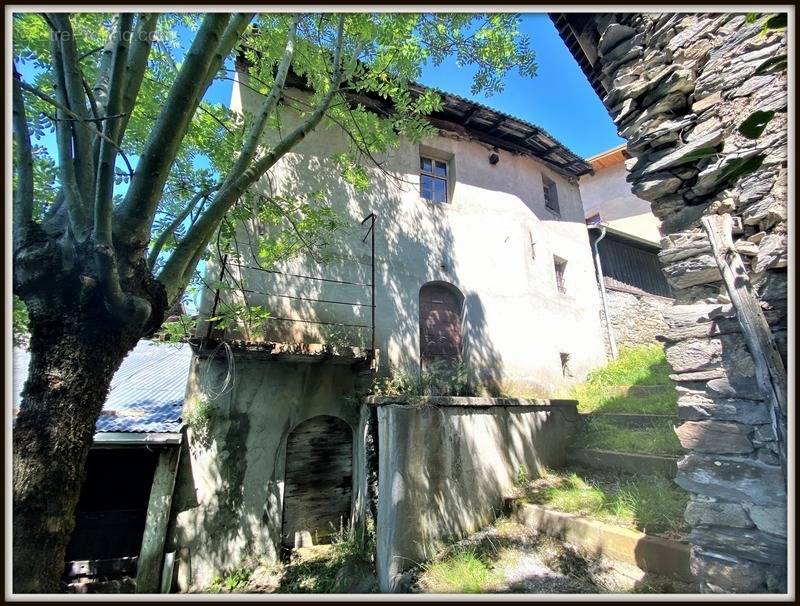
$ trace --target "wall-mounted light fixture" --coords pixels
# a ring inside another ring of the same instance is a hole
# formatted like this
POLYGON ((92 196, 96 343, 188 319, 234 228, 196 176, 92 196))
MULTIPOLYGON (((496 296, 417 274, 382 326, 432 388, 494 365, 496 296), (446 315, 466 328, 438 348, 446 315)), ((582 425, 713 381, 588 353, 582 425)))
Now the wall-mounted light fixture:
POLYGON ((499 155, 495 153, 491 153, 489 157, 489 160, 490 164, 494 165, 498 163, 499 159, 499 155))

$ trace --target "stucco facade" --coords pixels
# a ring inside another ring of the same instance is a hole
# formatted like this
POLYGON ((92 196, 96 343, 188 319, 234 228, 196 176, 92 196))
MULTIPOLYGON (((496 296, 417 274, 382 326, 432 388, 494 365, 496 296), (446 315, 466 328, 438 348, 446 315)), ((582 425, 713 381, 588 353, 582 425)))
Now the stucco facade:
MULTIPOLYGON (((605 361, 600 319, 600 305, 577 179, 565 172, 554 170, 532 157, 510 152, 445 132, 418 145, 406 141, 381 159, 382 169, 369 168, 370 187, 360 192, 345 182, 332 156, 347 150, 347 136, 336 127, 320 127, 278 163, 257 186, 259 193, 270 195, 324 191, 330 204, 353 225, 330 252, 334 260, 321 264, 309 258, 299 258, 275 268, 288 273, 333 278, 367 285, 370 281, 371 243, 359 221, 375 212, 376 348, 380 350, 381 370, 419 368, 419 290, 427 282, 443 282, 453 285, 463 296, 463 354, 466 362, 494 391, 521 384, 550 393, 605 361), (448 204, 435 204, 420 198, 419 154, 446 160, 450 178, 448 204), (557 185, 559 215, 544 206, 543 175, 557 185), (557 292, 554 257, 566 262, 564 294, 557 292), (569 354, 569 370, 562 368, 562 353, 569 354), (494 165, 488 159, 493 152, 500 157, 494 165)), ((248 303, 265 305, 275 316, 332 321, 370 326, 369 287, 305 280, 233 267, 253 291, 328 300, 361 302, 361 306, 316 303, 248 292, 248 303)), ((317 341, 331 339, 330 334, 310 323, 270 321, 266 337, 282 341, 317 341)), ((239 226, 241 265, 253 265, 247 237, 264 228, 253 222, 239 226)), ((236 83, 231 104, 236 111, 255 107, 254 92, 236 83)), ((370 329, 349 328, 345 337, 349 345, 370 345, 370 329)), ((208 311, 214 294, 206 292, 202 309, 208 311)), ((214 260, 208 264, 209 277, 218 275, 214 260)), ((292 116, 284 116, 284 130, 292 127, 292 116)))
POLYGON ((599 213, 601 222, 608 226, 631 235, 656 243, 661 240, 660 222, 652 213, 649 202, 643 200, 632 193, 630 184, 626 179, 628 173, 625 164, 624 152, 619 148, 614 148, 588 159, 594 169, 594 174, 583 175, 580 179, 580 191, 584 206, 585 215, 587 219, 599 213))

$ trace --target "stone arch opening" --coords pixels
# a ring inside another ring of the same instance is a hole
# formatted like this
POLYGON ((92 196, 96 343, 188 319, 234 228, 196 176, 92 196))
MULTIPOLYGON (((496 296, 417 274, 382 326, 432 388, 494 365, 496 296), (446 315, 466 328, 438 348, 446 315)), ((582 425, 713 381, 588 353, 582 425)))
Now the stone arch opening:
POLYGON ((348 526, 352 503, 353 453, 353 433, 349 424, 340 418, 328 415, 319 415, 303 421, 292 430, 287 438, 281 542, 284 549, 289 549, 330 542, 336 532, 348 526))
POLYGON ((420 350, 420 363, 423 371, 433 363, 440 360, 450 363, 460 362, 462 358, 462 333, 464 302, 464 297, 460 290, 450 283, 437 281, 424 284, 420 289, 419 296, 420 350))

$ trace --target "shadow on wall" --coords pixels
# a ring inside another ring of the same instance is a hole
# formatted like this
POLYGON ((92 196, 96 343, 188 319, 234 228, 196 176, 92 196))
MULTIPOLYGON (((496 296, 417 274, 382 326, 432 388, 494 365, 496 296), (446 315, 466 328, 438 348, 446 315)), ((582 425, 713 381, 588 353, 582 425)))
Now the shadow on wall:
MULTIPOLYGON (((359 191, 343 181, 340 169, 329 159, 311 154, 285 156, 277 177, 265 176, 257 187, 266 194, 286 192, 322 192, 348 224, 335 241, 325 245, 315 259, 308 255, 279 263, 273 268, 283 272, 351 283, 346 284, 306 279, 231 266, 230 271, 245 291, 222 292, 220 306, 236 303, 265 306, 273 316, 262 333, 261 338, 282 342, 339 342, 344 345, 369 347, 371 316, 370 301, 371 251, 367 228, 360 223, 370 213, 376 213, 375 238, 375 267, 376 345, 381 351, 382 373, 394 367, 412 372, 419 371, 419 290, 427 282, 445 282, 457 288, 466 298, 463 342, 466 360, 490 391, 495 391, 503 375, 503 360, 490 339, 484 308, 478 293, 472 292, 462 283, 458 258, 453 253, 457 245, 448 218, 451 208, 419 200, 418 204, 403 204, 404 196, 419 186, 394 175, 375 171, 367 191, 359 191), (297 321, 288 321, 283 318, 337 323, 350 326, 329 326, 297 321), (339 304, 305 299, 318 299, 356 304, 339 304)), ((257 236, 261 227, 255 219, 240 224, 237 231, 237 254, 245 266, 259 266, 257 236)), ((207 275, 219 275, 218 258, 208 263, 207 275)), ((202 309, 208 311, 213 295, 206 292, 202 309)), ((407 145, 402 150, 415 159, 407 145)))
POLYGON ((479 408, 454 405, 440 406, 407 406, 387 405, 379 409, 381 450, 378 526, 378 572, 383 590, 398 590, 402 571, 427 560, 449 540, 461 538, 494 520, 520 472, 537 478, 545 467, 564 465, 566 447, 578 421, 573 407, 545 406, 494 406, 479 408))
POLYGON ((287 435, 305 421, 323 415, 333 415, 345 421, 353 433, 359 425, 359 406, 345 397, 352 392, 353 378, 349 368, 324 363, 302 364, 237 359, 230 390, 215 397, 228 371, 224 358, 207 365, 209 361, 195 359, 189 387, 190 407, 185 412, 188 447, 182 453, 175 491, 168 550, 178 549, 178 584, 181 590, 207 588, 215 575, 222 576, 239 566, 250 564, 261 558, 275 562, 279 556, 282 529, 287 435), (206 398, 211 411, 203 420, 191 416, 198 409, 197 402, 206 398))

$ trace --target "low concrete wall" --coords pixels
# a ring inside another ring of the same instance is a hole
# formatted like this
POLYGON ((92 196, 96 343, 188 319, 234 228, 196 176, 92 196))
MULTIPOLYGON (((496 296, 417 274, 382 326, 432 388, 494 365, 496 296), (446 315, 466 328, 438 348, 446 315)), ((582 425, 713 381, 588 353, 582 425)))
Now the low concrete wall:
POLYGON ((521 523, 546 534, 574 544, 591 553, 635 565, 643 571, 675 577, 688 581, 694 580, 690 570, 689 560, 690 552, 689 545, 588 519, 584 519, 574 514, 557 511, 538 505, 527 504, 517 507, 513 516, 521 523))
POLYGON ((532 478, 539 475, 543 467, 563 465, 567 445, 578 421, 575 401, 569 401, 442 397, 417 399, 411 403, 400 398, 368 398, 367 404, 378 407, 379 480, 377 524, 377 571, 381 592, 402 590, 402 571, 433 555, 447 539, 465 536, 491 521, 502 506, 503 497, 512 486, 519 470, 524 467, 532 478))

